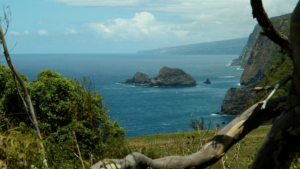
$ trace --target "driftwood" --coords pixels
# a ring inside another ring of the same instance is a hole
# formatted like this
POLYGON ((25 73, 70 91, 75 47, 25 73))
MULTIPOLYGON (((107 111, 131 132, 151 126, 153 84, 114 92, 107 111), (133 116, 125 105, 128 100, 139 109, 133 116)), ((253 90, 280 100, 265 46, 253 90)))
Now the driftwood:
POLYGON ((300 149, 299 141, 300 137, 300 61, 300 2, 299 1, 292 15, 291 24, 291 32, 290 39, 275 29, 263 7, 262 0, 251 0, 251 4, 253 9, 253 17, 257 19, 265 35, 280 46, 289 56, 293 61, 293 72, 275 85, 271 86, 253 89, 256 90, 275 89, 266 100, 255 104, 244 112, 221 130, 207 143, 203 146, 201 150, 188 156, 170 156, 153 160, 140 153, 135 152, 126 156, 125 159, 113 159, 100 161, 92 166, 92 169, 105 168, 113 168, 126 169, 138 167, 144 169, 150 167, 154 169, 167 169, 165 168, 176 169, 205 168, 215 163, 236 143, 243 138, 250 132, 265 122, 275 117, 279 117, 273 124, 256 155, 251 167, 256 169, 261 168, 289 168, 291 161, 300 149), (271 98, 278 88, 289 80, 293 81, 288 95, 274 98, 271 98), (282 104, 285 104, 285 109, 282 111, 282 104))

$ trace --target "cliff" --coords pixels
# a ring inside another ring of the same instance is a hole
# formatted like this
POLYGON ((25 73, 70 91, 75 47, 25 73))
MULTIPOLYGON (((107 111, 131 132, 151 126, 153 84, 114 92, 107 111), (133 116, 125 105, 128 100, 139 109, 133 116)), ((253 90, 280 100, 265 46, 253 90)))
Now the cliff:
MULTIPOLYGON (((252 33, 251 33, 249 37, 246 45, 243 49, 239 57, 239 58, 232 60, 234 61, 230 64, 233 65, 241 65, 241 68, 245 68, 246 65, 252 51, 254 43, 256 42, 259 37, 259 32, 261 31, 261 27, 257 24, 254 28, 252 33)), ((291 14, 286 14, 284 15, 275 17, 271 17, 270 20, 272 20, 274 22, 280 21, 285 19, 287 16, 291 16, 291 14)))
POLYGON ((147 75, 140 72, 135 73, 134 77, 126 80, 125 84, 130 84, 134 83, 138 86, 151 86, 149 87, 158 86, 170 86, 174 87, 189 86, 196 86, 196 82, 190 74, 188 74, 181 69, 177 68, 170 68, 166 66, 162 67, 159 72, 154 78, 152 78, 147 75))
POLYGON ((246 45, 243 49, 243 50, 238 59, 232 60, 234 61, 230 64, 233 65, 241 65, 241 68, 243 68, 245 67, 252 50, 252 48, 258 36, 260 31, 261 31, 261 27, 257 24, 254 28, 253 32, 250 35, 246 45))
MULTIPOLYGON (((270 86, 275 84, 292 71, 292 62, 290 58, 286 56, 279 52, 280 48, 266 37, 258 34, 257 31, 258 29, 260 32, 260 28, 257 24, 249 38, 248 42, 239 58, 234 61, 237 64, 240 60, 240 63, 247 62, 241 80, 241 85, 248 85, 248 87, 240 88, 241 89, 232 88, 228 90, 221 107, 221 114, 228 114, 232 115, 241 113, 248 108, 259 101, 263 100, 267 98, 271 91, 263 91, 256 93, 250 90, 250 88, 254 88, 256 86, 270 86), (252 46, 252 48, 250 51, 249 49, 254 39, 256 39, 252 46), (257 39, 254 38, 256 33, 257 33, 257 39)), ((287 36, 289 36, 289 31, 290 27, 289 22, 291 15, 287 14, 282 16, 271 18, 276 29, 277 29, 287 36)), ((273 97, 276 97, 288 94, 290 82, 281 87, 277 91, 273 97)))
MULTIPOLYGON (((276 60, 281 56, 279 53, 279 49, 276 44, 267 38, 266 36, 259 34, 254 44, 253 45, 250 55, 240 80, 241 85, 246 85, 258 82, 259 81, 263 78, 264 78, 266 74, 269 70, 271 65, 275 64, 276 60)), ((272 20, 275 28, 283 33, 288 36, 289 28, 290 30, 289 20, 291 16, 290 14, 279 17, 278 17, 272 20)))
POLYGON ((237 55, 241 53, 243 49, 246 44, 248 38, 238 38, 240 39, 235 39, 219 41, 203 43, 194 44, 179 46, 172 47, 168 47, 156 49, 139 51, 136 53, 149 54, 166 54, 187 55, 237 55))
POLYGON ((243 112, 246 106, 248 100, 254 96, 255 92, 250 90, 252 89, 250 87, 247 87, 243 88, 232 88, 228 90, 222 104, 221 108, 221 112, 217 114, 237 115, 243 112))

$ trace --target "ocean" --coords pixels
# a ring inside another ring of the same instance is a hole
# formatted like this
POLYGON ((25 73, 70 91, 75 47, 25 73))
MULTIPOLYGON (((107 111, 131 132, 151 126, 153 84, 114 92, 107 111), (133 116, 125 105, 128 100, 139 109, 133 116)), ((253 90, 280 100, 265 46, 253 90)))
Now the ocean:
MULTIPOLYGON (((118 121, 120 126, 126 130, 126 137, 140 136, 161 133, 166 133, 192 130, 189 126, 192 112, 194 118, 203 117, 207 123, 211 117, 215 123, 222 123, 223 121, 227 124, 236 117, 232 116, 222 116, 214 114, 221 111, 221 105, 226 93, 229 88, 240 88, 239 80, 243 71, 239 69, 239 66, 230 66, 231 60, 237 58, 239 55, 167 55, 137 54, 134 53, 130 54, 11 54, 12 61, 19 72, 28 77, 30 82, 37 78, 37 73, 47 68, 54 70, 66 77, 80 79, 84 76, 89 77, 92 81, 95 89, 102 95, 104 102, 108 109, 111 120, 118 121), (197 81, 197 86, 193 87, 140 87, 130 84, 121 84, 118 82, 125 82, 128 78, 132 78, 136 72, 141 72, 154 77, 164 65, 173 68, 180 68, 191 75, 197 81), (212 84, 203 84, 207 77, 210 79, 212 84)), ((4 57, 0 61, 4 63, 4 57)))

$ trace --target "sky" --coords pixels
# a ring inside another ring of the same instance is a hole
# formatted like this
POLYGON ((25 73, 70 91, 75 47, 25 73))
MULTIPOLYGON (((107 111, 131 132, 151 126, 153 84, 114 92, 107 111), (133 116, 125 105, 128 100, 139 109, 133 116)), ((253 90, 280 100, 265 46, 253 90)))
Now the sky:
MULTIPOLYGON (((138 51, 158 48, 175 46, 198 43, 240 38, 249 36, 257 22, 252 16, 252 9, 250 4, 250 0, 1 0, 3 8, 0 8, 0 15, 3 21, 4 11, 8 12, 11 11, 11 20, 5 37, 7 42, 8 47, 11 53, 20 54, 28 54, 41 53, 45 54, 62 53, 134 53, 138 51)), ((263 0, 264 7, 270 17, 277 16, 292 12, 299 0, 263 0)), ((2 20, 2 26, 5 27, 2 20)))

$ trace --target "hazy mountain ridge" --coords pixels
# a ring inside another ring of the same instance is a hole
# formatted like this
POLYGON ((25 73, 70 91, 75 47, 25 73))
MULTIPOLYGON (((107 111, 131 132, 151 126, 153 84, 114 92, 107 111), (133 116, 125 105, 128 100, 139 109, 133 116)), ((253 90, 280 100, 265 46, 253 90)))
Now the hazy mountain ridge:
POLYGON ((180 46, 170 47, 155 49, 139 51, 136 53, 149 54, 165 54, 186 55, 233 55, 240 54, 245 46, 247 42, 248 38, 246 36, 245 38, 241 38, 228 40, 219 41, 202 43, 193 44, 180 46))

